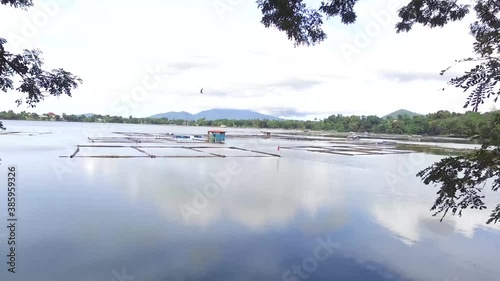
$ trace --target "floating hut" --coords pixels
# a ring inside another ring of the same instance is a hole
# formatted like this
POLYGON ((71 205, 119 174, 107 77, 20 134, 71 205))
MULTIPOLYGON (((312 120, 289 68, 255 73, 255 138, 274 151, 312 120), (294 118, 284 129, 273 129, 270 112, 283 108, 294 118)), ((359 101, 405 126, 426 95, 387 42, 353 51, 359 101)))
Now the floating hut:
POLYGON ((211 130, 209 131, 208 132, 208 141, 211 143, 224 143, 225 141, 225 133, 227 132, 220 130, 211 130))

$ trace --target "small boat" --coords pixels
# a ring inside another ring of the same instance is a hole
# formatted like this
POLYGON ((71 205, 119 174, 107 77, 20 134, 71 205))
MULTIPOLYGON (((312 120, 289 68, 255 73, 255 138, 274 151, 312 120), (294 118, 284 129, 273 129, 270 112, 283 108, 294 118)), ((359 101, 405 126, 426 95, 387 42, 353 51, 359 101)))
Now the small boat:
POLYGON ((187 135, 174 135, 174 138, 179 139, 190 139, 191 137, 187 135))
POLYGON ((193 135, 189 138, 191 138, 191 140, 206 141, 208 139, 205 136, 201 135, 193 135))

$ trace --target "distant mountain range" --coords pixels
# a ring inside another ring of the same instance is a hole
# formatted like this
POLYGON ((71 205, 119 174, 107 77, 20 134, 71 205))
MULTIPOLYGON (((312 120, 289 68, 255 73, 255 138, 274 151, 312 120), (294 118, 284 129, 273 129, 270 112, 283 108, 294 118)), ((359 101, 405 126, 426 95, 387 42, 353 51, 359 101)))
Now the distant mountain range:
MULTIPOLYGON (((248 110, 226 109, 212 109, 193 114, 184 111, 176 112, 169 112, 157 114, 151 116, 148 118, 167 118, 170 120, 179 120, 194 121, 205 118, 207 120, 218 120, 222 119, 237 120, 254 120, 258 119, 263 120, 281 120, 283 119, 274 116, 262 114, 257 112, 248 110)), ((401 109, 381 117, 384 118, 393 117, 393 119, 397 119, 399 115, 413 117, 411 116, 422 115, 422 114, 409 111, 404 109, 401 109)), ((93 113, 80 114, 89 117, 96 115, 93 113)))
POLYGON ((386 118, 391 117, 395 119, 397 119, 399 115, 413 117, 413 116, 422 115, 422 114, 417 113, 409 111, 404 109, 400 109, 387 115, 381 118, 386 118))
POLYGON ((258 119, 265 120, 263 119, 272 120, 279 120, 281 119, 274 116, 267 115, 252 111, 248 110, 226 109, 212 109, 193 114, 184 111, 178 112, 168 112, 164 113, 156 114, 149 118, 167 118, 171 120, 197 120, 205 118, 207 120, 218 120, 222 119, 239 120, 253 120, 258 119))

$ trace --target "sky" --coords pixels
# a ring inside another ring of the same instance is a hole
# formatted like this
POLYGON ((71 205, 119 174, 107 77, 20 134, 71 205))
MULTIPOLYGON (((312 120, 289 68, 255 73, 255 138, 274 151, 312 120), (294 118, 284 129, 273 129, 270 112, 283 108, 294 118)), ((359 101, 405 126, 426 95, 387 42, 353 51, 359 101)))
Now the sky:
MULTIPOLYGON (((398 19, 397 12, 408 0, 361 0, 356 5, 357 23, 343 26, 338 18, 325 19, 324 29, 329 38, 317 46, 296 48, 284 33, 260 24, 261 14, 254 0, 194 0, 172 1, 153 0, 133 1, 105 0, 37 0, 36 5, 26 11, 5 6, 0 6, 0 37, 7 39, 7 49, 13 51, 35 48, 42 49, 46 68, 62 68, 81 77, 84 81, 71 97, 47 98, 34 109, 22 105, 18 108, 14 101, 21 96, 15 91, 0 94, 0 111, 5 110, 78 114, 91 113, 140 117, 171 111, 185 111, 193 113, 214 108, 246 109, 281 117, 300 119, 325 118, 333 114, 383 116, 401 108, 424 114, 444 110, 462 112, 467 95, 460 90, 446 84, 449 79, 458 75, 471 65, 457 66, 444 76, 438 75, 441 70, 451 65, 458 59, 471 56, 473 39, 468 32, 468 25, 475 19, 471 13, 464 21, 433 29, 419 26, 407 33, 396 34, 394 26, 398 19)), ((320 0, 304 0, 313 7, 319 7, 320 0)), ((492 107, 492 103, 483 105, 481 111, 487 111, 492 107)))

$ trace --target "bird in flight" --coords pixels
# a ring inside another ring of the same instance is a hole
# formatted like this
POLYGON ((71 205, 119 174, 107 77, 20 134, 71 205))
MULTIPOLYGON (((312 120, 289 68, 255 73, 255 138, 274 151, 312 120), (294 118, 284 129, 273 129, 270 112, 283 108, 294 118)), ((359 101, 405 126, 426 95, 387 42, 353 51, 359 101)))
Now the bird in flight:
POLYGON ((201 94, 203 94, 203 87, 200 91, 201 94))

